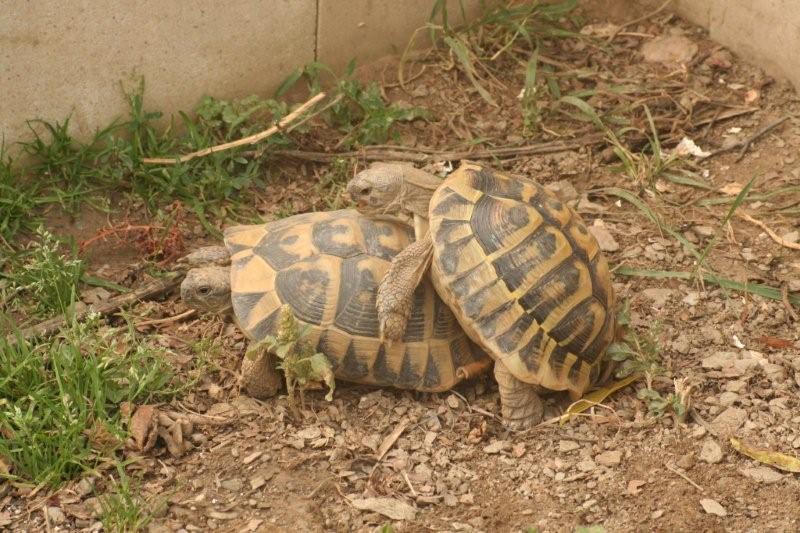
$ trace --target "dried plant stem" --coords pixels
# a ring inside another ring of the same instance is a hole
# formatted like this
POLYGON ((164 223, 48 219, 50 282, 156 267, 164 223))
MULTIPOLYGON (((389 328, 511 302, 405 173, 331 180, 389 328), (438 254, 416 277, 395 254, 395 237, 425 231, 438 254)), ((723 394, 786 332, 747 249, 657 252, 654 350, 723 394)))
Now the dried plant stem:
POLYGON ((210 147, 181 156, 177 156, 170 158, 146 158, 141 161, 147 164, 171 164, 182 163, 198 157, 201 157, 233 148, 257 143, 275 134, 297 118, 326 96, 322 91, 304 103, 273 126, 259 133, 234 141, 210 147))
POLYGON ((736 215, 753 224, 761 228, 774 241, 784 247, 796 250, 800 250, 800 244, 788 241, 782 238, 778 235, 762 221, 758 220, 747 214, 742 212, 737 212, 736 215))

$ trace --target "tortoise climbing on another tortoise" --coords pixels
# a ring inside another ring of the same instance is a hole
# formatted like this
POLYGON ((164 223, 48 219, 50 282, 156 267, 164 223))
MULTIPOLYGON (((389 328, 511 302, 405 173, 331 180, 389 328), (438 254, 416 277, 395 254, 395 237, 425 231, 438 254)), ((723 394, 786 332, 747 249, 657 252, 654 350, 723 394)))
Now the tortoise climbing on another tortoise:
MULTIPOLYGON (((238 325, 250 339, 258 341, 275 334, 282 305, 288 304, 299 322, 310 325, 307 341, 332 362, 335 378, 359 383, 435 392, 447 390, 459 382, 488 370, 492 361, 467 336, 429 282, 423 282, 410 296, 413 302, 405 334, 390 346, 380 340, 376 304, 377 287, 395 255, 414 241, 411 230, 394 222, 371 220, 352 209, 331 212, 302 214, 262 225, 230 227, 224 233, 225 246, 207 247, 188 255, 183 262, 189 265, 207 265, 189 269, 181 287, 181 295, 187 306, 217 312, 231 308, 238 325)), ((256 396, 267 396, 274 372, 263 360, 256 363, 244 359, 243 366, 244 389, 256 396)))
POLYGON ((431 277, 439 296, 451 307, 466 333, 495 359, 495 376, 500 388, 503 417, 510 426, 526 427, 541 419, 543 408, 536 392, 537 386, 552 390, 567 390, 577 399, 598 380, 606 348, 612 342, 615 328, 613 288, 608 265, 595 240, 577 214, 537 183, 516 178, 470 162, 465 162, 445 180, 403 164, 376 164, 360 173, 347 185, 347 192, 358 204, 358 210, 370 217, 395 218, 408 224, 413 220, 418 239, 393 259, 392 266, 380 285, 377 302, 381 333, 391 341, 403 333, 411 303, 410 296, 430 266, 431 277))

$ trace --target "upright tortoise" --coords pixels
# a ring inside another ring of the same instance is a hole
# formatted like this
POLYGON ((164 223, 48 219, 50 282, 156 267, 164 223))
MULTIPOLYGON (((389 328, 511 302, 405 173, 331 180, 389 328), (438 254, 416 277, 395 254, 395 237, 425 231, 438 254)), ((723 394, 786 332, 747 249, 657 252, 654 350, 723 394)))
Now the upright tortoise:
POLYGON ((535 385, 554 390, 569 390, 573 397, 580 397, 599 377, 604 351, 614 338, 614 295, 608 266, 596 241, 575 212, 535 182, 519 180, 474 163, 465 162, 443 181, 421 170, 401 164, 376 164, 359 174, 347 185, 347 193, 358 202, 358 209, 369 217, 394 217, 408 224, 413 220, 418 240, 393 259, 392 266, 379 287, 377 302, 381 332, 389 339, 400 338, 412 303, 409 297, 431 264, 431 276, 437 292, 452 309, 467 334, 495 359, 495 376, 500 388, 503 416, 510 425, 526 427, 542 418, 542 407, 535 385))
MULTIPOLYGON (((258 340, 275 333, 281 305, 288 304, 298 320, 311 326, 307 340, 331 360, 336 378, 359 383, 435 392, 449 389, 460 381, 488 370, 491 360, 467 336, 429 282, 422 283, 412 295, 413 303, 405 335, 390 346, 380 340, 376 298, 378 284, 388 269, 392 258, 413 241, 413 234, 408 228, 391 222, 370 220, 352 209, 331 212, 302 214, 262 225, 231 227, 225 231, 225 247, 207 247, 187 256, 188 263, 206 262, 211 265, 190 269, 181 286, 181 296, 189 306, 218 312, 231 307, 239 326, 250 339, 258 340)), ((264 363, 254 364, 246 359, 243 365, 243 380, 247 391, 257 395, 270 378, 269 369, 264 363)))

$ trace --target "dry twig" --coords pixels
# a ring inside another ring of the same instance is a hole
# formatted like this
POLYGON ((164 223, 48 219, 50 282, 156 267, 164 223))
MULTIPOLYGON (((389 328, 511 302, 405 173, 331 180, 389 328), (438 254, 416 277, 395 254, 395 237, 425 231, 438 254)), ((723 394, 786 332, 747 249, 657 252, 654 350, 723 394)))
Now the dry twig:
POLYGON ((705 493, 705 489, 696 483, 692 480, 685 474, 681 472, 667 463, 664 463, 664 466, 670 471, 682 478, 693 486, 702 493, 705 493))
POLYGON ((736 211, 736 215, 753 224, 759 227, 774 241, 782 246, 796 250, 800 250, 800 244, 788 241, 782 238, 778 235, 764 223, 745 213, 736 211))
POLYGON ((273 135, 278 132, 326 96, 322 91, 304 103, 291 113, 286 116, 276 124, 264 131, 238 140, 210 147, 181 156, 177 156, 170 158, 146 158, 141 161, 147 164, 162 164, 166 165, 171 164, 182 163, 198 157, 202 157, 214 153, 245 145, 254 144, 263 140, 273 135))

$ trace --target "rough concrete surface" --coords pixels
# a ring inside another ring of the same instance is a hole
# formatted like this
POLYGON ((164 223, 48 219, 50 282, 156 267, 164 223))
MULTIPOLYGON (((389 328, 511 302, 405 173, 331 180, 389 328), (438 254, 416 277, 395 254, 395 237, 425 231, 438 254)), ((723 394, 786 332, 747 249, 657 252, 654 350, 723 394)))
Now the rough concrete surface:
POLYGON ((157 0, 122 0, 110 3, 81 0, 67 2, 8 0, 0 10, 0 132, 9 143, 26 136, 25 119, 62 120, 72 111, 71 122, 77 135, 85 136, 126 111, 119 83, 143 75, 147 85, 146 99, 151 107, 170 112, 192 108, 205 93, 223 97, 239 97, 273 88, 293 67, 314 59, 316 0, 229 0, 223 3, 202 0, 191 2, 164 2, 157 0))
POLYGON ((745 0, 676 0, 676 10, 693 22, 707 28, 712 39, 728 47, 745 58, 758 64, 771 74, 787 78, 797 87, 800 87, 800 56, 796 53, 800 46, 800 3, 796 0, 763 0, 756 2, 745 0))

